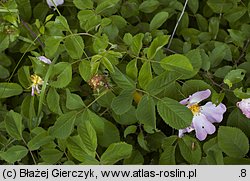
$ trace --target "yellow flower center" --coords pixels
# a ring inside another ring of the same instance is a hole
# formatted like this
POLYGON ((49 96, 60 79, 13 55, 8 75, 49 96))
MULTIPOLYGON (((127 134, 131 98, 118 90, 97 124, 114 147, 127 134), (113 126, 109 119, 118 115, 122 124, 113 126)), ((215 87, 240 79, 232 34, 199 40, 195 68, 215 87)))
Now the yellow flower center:
POLYGON ((42 78, 35 74, 33 76, 32 74, 30 78, 31 80, 33 85, 42 85, 43 83, 43 82, 42 78))
POLYGON ((200 112, 200 106, 197 104, 193 104, 195 105, 190 105, 192 106, 188 107, 192 112, 194 115, 200 112))

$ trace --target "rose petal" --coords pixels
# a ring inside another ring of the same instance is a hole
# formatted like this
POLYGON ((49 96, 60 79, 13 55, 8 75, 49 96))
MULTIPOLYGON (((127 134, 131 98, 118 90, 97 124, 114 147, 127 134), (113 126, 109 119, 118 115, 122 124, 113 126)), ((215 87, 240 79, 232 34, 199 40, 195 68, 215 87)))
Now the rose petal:
POLYGON ((214 122, 218 123, 222 121, 223 117, 223 115, 226 111, 226 107, 225 105, 221 103, 217 106, 211 102, 207 102, 204 106, 201 106, 201 108, 200 112, 206 116, 207 120, 211 122, 212 123, 216 123, 214 122))
POLYGON ((189 97, 179 102, 183 105, 187 105, 189 101, 189 99, 190 95, 189 97))
POLYGON ((191 126, 189 127, 188 127, 184 129, 180 129, 179 132, 178 136, 180 137, 180 138, 184 136, 184 133, 187 133, 185 132, 189 133, 195 129, 191 127, 191 126))
POLYGON ((205 139, 207 136, 207 134, 213 134, 215 131, 215 126, 210 122, 206 119, 205 115, 201 114, 197 114, 199 115, 194 116, 193 121, 193 125, 196 133, 196 137, 201 141, 205 140, 205 139))
POLYGON ((34 96, 35 86, 32 85, 31 97, 32 96, 34 96))
POLYGON ((243 100, 239 102, 238 101, 236 105, 238 106, 236 107, 239 107, 243 114, 248 118, 250 118, 250 98, 246 99, 241 99, 243 100))
POLYGON ((49 7, 54 7, 56 5, 56 6, 61 5, 64 3, 64 0, 53 0, 54 2, 53 4, 52 0, 47 0, 47 3, 49 7), (55 2, 55 5, 54 4, 55 2))
POLYGON ((36 58, 39 58, 37 59, 47 64, 51 64, 51 60, 47 58, 44 56, 40 56, 36 58))
POLYGON ((192 105, 192 104, 201 102, 202 100, 207 99, 211 94, 211 92, 208 88, 207 90, 201 91, 199 91, 193 94, 187 98, 179 102, 182 104, 187 104, 192 105))

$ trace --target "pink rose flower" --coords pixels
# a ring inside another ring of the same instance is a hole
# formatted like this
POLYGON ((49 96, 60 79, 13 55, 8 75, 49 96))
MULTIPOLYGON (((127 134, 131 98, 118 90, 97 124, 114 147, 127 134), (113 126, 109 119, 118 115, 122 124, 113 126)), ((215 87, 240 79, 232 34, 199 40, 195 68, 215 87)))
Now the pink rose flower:
POLYGON ((216 130, 215 125, 214 127, 213 123, 218 123, 222 121, 223 117, 223 115, 226 111, 226 107, 225 105, 221 103, 217 106, 211 102, 207 102, 205 105, 201 106, 198 103, 206 99, 211 95, 211 91, 208 89, 203 91, 199 91, 191 95, 187 98, 179 102, 184 105, 185 105, 191 110, 193 114, 193 118, 192 122, 190 126, 184 129, 179 130, 179 137, 185 136, 184 135, 184 133, 188 133, 194 130, 195 130, 196 136, 200 141, 204 141, 207 136, 207 134, 213 134, 216 130))
POLYGON ((250 98, 246 99, 242 99, 239 103, 238 101, 236 105, 237 105, 237 106, 247 118, 250 118, 250 98))

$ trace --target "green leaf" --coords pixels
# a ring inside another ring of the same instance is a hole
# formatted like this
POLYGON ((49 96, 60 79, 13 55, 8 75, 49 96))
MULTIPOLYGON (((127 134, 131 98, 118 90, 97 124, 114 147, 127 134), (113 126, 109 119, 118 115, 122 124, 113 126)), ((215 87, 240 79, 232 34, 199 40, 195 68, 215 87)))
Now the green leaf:
POLYGON ((182 91, 185 96, 186 97, 187 97, 192 94, 198 91, 200 91, 204 90, 209 89, 213 92, 213 88, 208 84, 204 81, 203 80, 199 80, 191 79, 193 80, 189 80, 184 83, 182 87, 182 91))
POLYGON ((173 135, 169 137, 167 137, 162 141, 162 145, 160 146, 164 149, 162 150, 166 150, 169 146, 175 146, 177 143, 177 141, 179 137, 177 135, 173 135))
POLYGON ((96 14, 95 13, 93 10, 81 10, 80 12, 79 10, 78 16, 77 16, 80 21, 80 27, 87 32, 95 28, 97 25, 101 23, 101 16, 96 14))
POLYGON ((188 136, 184 136, 183 138, 178 141, 178 145, 180 149, 180 151, 185 160, 189 162, 191 164, 199 164, 199 161, 200 163, 202 153, 201 150, 199 143, 196 139, 188 136))
POLYGON ((242 113, 240 109, 238 108, 236 108, 229 114, 227 122, 227 126, 229 126, 236 127, 240 129, 246 134, 249 139, 250 137, 250 123, 249 118, 248 118, 244 115, 242 113))
POLYGON ((145 151, 150 152, 150 150, 148 146, 147 140, 145 140, 145 137, 142 131, 141 130, 137 137, 138 145, 139 143, 140 147, 144 149, 145 151))
POLYGON ((249 149, 249 141, 247 137, 240 129, 232 127, 220 126, 218 132, 218 142, 219 146, 222 150, 225 153, 229 156, 235 158, 242 158, 248 153, 249 149))
POLYGON ((153 129, 156 129, 156 120, 155 109, 155 105, 154 101, 152 97, 148 95, 144 95, 141 99, 137 107, 136 114, 136 116, 140 123, 146 126, 148 126, 153 129))
POLYGON ((91 71, 91 67, 90 62, 86 60, 82 60, 79 65, 79 72, 81 76, 86 82, 90 80, 92 76, 91 71))
POLYGON ((225 44, 223 44, 225 43, 221 44, 215 47, 209 56, 209 59, 211 63, 211 67, 215 67, 219 65, 222 61, 224 58, 226 54, 226 50, 227 48, 225 44))
POLYGON ((208 22, 206 18, 199 14, 196 14, 195 16, 197 23, 198 26, 200 31, 205 32, 208 30, 208 22))
POLYGON ((157 0, 148 0, 144 1, 140 4, 139 9, 141 11, 145 13, 150 13, 156 10, 160 4, 157 0))
POLYGON ((126 73, 131 79, 136 80, 137 78, 138 72, 137 63, 137 59, 134 59, 132 60, 127 64, 126 69, 126 73))
POLYGON ((61 158, 63 156, 63 152, 60 151, 56 149, 44 149, 46 150, 42 150, 39 154, 41 156, 42 160, 46 162, 46 163, 53 164, 57 163, 61 158))
POLYGON ((103 51, 107 48, 109 44, 108 45, 109 41, 108 36, 105 34, 101 35, 103 36, 98 36, 94 37, 93 42, 93 48, 96 53, 104 52, 103 51))
POLYGON ((226 84, 231 88, 233 84, 240 82, 244 79, 246 72, 246 70, 242 69, 238 69, 234 70, 231 70, 225 77, 223 81, 226 84))
POLYGON ((110 74, 112 78, 112 79, 120 88, 125 89, 134 89, 135 87, 135 83, 129 78, 121 72, 118 68, 114 67, 115 71, 114 72, 110 74))
POLYGON ((30 74, 29 66, 25 66, 21 67, 18 71, 18 80, 21 85, 25 88, 27 88, 31 85, 30 74))
POLYGON ((245 34, 241 31, 240 30, 228 29, 228 31, 230 35, 231 39, 232 37, 233 42, 235 45, 240 47, 243 48, 244 44, 244 42, 246 38, 245 34))
POLYGON ((65 31, 69 31, 70 28, 69 27, 67 20, 64 16, 57 16, 55 20, 55 24, 59 24, 63 26, 63 28, 65 31))
POLYGON ((73 111, 60 115, 52 127, 50 127, 49 134, 57 138, 66 139, 71 133, 73 129, 75 120, 76 118, 76 112, 74 111, 73 111))
POLYGON ((136 34, 133 38, 129 47, 130 47, 130 50, 134 56, 139 56, 141 50, 143 45, 142 42, 144 35, 145 34, 140 33, 138 34, 136 34))
POLYGON ((30 150, 32 151, 37 150, 42 146, 47 144, 53 141, 54 138, 50 136, 49 136, 47 132, 43 132, 39 134, 38 134, 29 141, 27 145, 29 149, 30 150))
POLYGON ((167 146, 166 148, 165 146, 164 152, 162 152, 160 156, 159 163, 161 165, 174 165, 176 164, 175 157, 176 146, 167 146))
POLYGON ((194 14, 196 14, 197 10, 198 12, 199 4, 199 0, 189 0, 188 2, 188 6, 191 10, 193 13, 194 14))
POLYGON ((79 35, 74 35, 76 36, 71 36, 66 38, 64 44, 67 52, 72 59, 80 59, 82 56, 84 52, 84 43, 82 37, 79 35))
POLYGON ((133 41, 133 37, 130 33, 126 33, 123 38, 123 42, 127 45, 131 45, 133 41))
POLYGON ((35 100, 33 96, 29 95, 25 97, 22 103, 21 108, 21 114, 24 119, 25 120, 27 121, 27 125, 30 130, 39 125, 41 116, 40 118, 37 117, 35 107, 35 100))
POLYGON ((101 159, 101 164, 107 165, 111 165, 114 164, 120 160, 127 158, 131 155, 132 151, 132 146, 124 142, 120 142, 118 143, 114 143, 109 146, 106 151, 102 154, 101 159))
POLYGON ((126 165, 141 165, 145 162, 144 161, 143 155, 139 152, 141 151, 135 150, 133 150, 129 158, 124 159, 123 164, 126 165))
POLYGON ((22 138, 22 132, 24 128, 22 121, 22 116, 18 113, 17 113, 12 110, 10 111, 6 114, 6 116, 4 121, 5 123, 5 127, 8 134, 12 137, 18 140, 21 140, 22 138))
POLYGON ((103 147, 108 147, 110 144, 121 141, 120 140, 120 135, 119 131, 116 126, 102 117, 98 116, 89 110, 82 114, 82 120, 89 120, 91 123, 97 134, 98 141, 98 145, 102 146, 103 147))
POLYGON ((122 4, 121 9, 121 13, 122 17, 126 18, 135 17, 139 14, 138 6, 139 7, 138 3, 131 1, 126 1, 122 4))
POLYGON ((68 88, 67 90, 66 88, 66 97, 67 95, 66 102, 66 107, 71 110, 78 109, 85 107, 85 105, 82 99, 79 95, 71 93, 68 88))
POLYGON ((78 134, 77 136, 71 137, 70 136, 67 140, 67 147, 69 151, 75 159, 76 159, 82 162, 97 162, 93 156, 88 155, 86 146, 84 145, 82 140, 80 136, 78 134))
POLYGON ((92 9, 93 7, 93 1, 91 0, 83 0, 85 1, 81 0, 73 0, 74 5, 79 9, 84 9, 82 10, 87 9, 92 9))
POLYGON ((207 164, 212 165, 224 165, 223 154, 221 151, 216 151, 218 152, 214 151, 209 151, 206 158, 207 164))
POLYGON ((137 129, 137 127, 138 126, 133 125, 129 126, 125 129, 124 134, 125 139, 127 136, 127 135, 135 133, 137 129))
POLYGON ((175 55, 171 55, 165 58, 160 61, 161 66, 166 70, 173 70, 179 72, 177 73, 186 74, 191 74, 189 73, 193 71, 193 69, 192 65, 187 57, 183 55, 179 54, 173 54, 175 55))
POLYGON ((3 83, 0 83, 0 99, 5 98, 11 97, 13 96, 20 95, 23 91, 22 87, 18 84, 14 83, 1 82, 3 83))
POLYGON ((217 69, 214 74, 216 77, 223 78, 231 71, 233 67, 228 65, 224 66, 220 68, 217 69))
POLYGON ((55 88, 51 87, 48 92, 47 97, 47 104, 49 109, 53 112, 60 115, 61 113, 62 115, 62 112, 60 106, 60 97, 55 88))
POLYGON ((148 49, 147 54, 148 59, 153 59, 158 51, 165 45, 167 44, 170 36, 168 35, 160 35, 156 37, 153 41, 148 49))
POLYGON ((182 76, 183 75, 178 74, 175 72, 168 72, 166 71, 164 72, 150 81, 145 90, 151 95, 156 95, 158 94, 166 88, 166 86, 176 81, 176 80, 182 76))
POLYGON ((193 70, 188 76, 187 74, 183 75, 182 76, 183 79, 189 79, 195 76, 199 71, 202 65, 202 59, 200 51, 200 49, 193 49, 189 51, 184 55, 189 59, 189 60, 192 65, 193 69, 193 70))
POLYGON ((247 9, 246 7, 235 7, 225 13, 224 16, 225 19, 231 23, 233 23, 240 19, 245 13, 246 13, 247 9))
POLYGON ((1 52, 8 48, 9 46, 9 37, 2 33, 0 33, 0 52, 1 52))
POLYGON ((217 17, 213 17, 209 19, 209 25, 208 30, 209 28, 209 33, 211 33, 212 38, 215 39, 216 39, 219 31, 220 19, 217 17))
POLYGON ((13 162, 19 161, 23 158, 28 154, 28 151, 26 147, 20 145, 16 145, 11 147, 6 151, 5 152, 1 151, 0 152, 0 157, 6 161, 6 162, 11 163, 15 163, 13 162))
POLYGON ((163 25, 164 22, 168 19, 169 15, 169 13, 167 12, 160 12, 156 14, 153 18, 150 23, 150 31, 156 30, 163 25))
POLYGON ((57 51, 61 41, 63 40, 61 36, 53 36, 46 38, 45 43, 45 56, 48 57, 53 57, 57 51))
POLYGON ((122 125, 130 125, 138 122, 137 118, 136 117, 136 110, 134 106, 131 106, 131 107, 128 111, 121 115, 118 115, 114 113, 112 114, 116 122, 122 125))
POLYGON ((212 12, 218 13, 222 13, 226 12, 231 9, 232 9, 234 5, 233 1, 227 0, 208 0, 207 3, 209 7, 214 11, 212 12))
POLYGON ((238 158, 224 157, 224 161, 225 165, 249 165, 250 163, 250 159, 248 158, 238 158))
POLYGON ((18 6, 17 5, 18 9, 18 10, 20 14, 20 15, 25 21, 29 21, 30 17, 31 19, 32 13, 32 8, 30 2, 30 0, 17 0, 16 2, 18 6))
POLYGON ((59 63, 58 63, 53 66, 52 73, 51 77, 55 77, 56 79, 55 81, 51 81, 50 85, 53 87, 58 88, 63 88, 65 87, 71 82, 72 78, 72 68, 70 63, 65 62, 61 62, 59 63))
POLYGON ((102 57, 101 62, 108 70, 109 72, 113 73, 114 72, 114 68, 112 64, 108 58, 104 57, 102 57))
POLYGON ((193 116, 192 112, 186 107, 182 105, 178 102, 172 99, 168 98, 163 98, 162 100, 158 101, 157 106, 158 111, 163 120, 169 125, 173 128, 177 129, 182 129, 187 127, 191 125, 192 120, 193 116))
POLYGON ((235 90, 233 92, 235 96, 241 99, 245 99, 250 98, 250 88, 247 88, 246 92, 243 92, 242 87, 240 88, 233 89, 235 90))
POLYGON ((138 81, 141 88, 146 89, 147 86, 152 79, 152 73, 150 61, 145 61, 142 66, 139 72, 138 81))
POLYGON ((133 97, 134 90, 128 89, 126 89, 122 91, 118 96, 114 98, 111 104, 111 107, 114 112, 118 115, 124 114, 126 112, 130 109, 132 105, 133 97))
POLYGON ((86 121, 77 126, 77 131, 81 138, 83 143, 86 147, 88 149, 88 153, 92 153, 88 155, 95 157, 97 145, 97 137, 96 133, 94 129, 89 121, 86 121))
POLYGON ((0 78, 3 79, 8 78, 10 75, 9 70, 4 67, 5 66, 0 65, 0 78))
POLYGON ((97 6, 95 10, 96 14, 102 14, 106 11, 108 11, 112 8, 116 6, 116 4, 121 0, 106 0, 104 1, 103 1, 99 4, 97 6))

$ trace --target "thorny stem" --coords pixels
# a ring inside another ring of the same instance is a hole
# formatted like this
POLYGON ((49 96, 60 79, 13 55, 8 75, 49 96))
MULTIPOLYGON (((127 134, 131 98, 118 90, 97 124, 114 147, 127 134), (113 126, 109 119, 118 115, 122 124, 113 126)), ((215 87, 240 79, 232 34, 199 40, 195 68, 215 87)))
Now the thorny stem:
POLYGON ((178 20, 176 24, 170 39, 168 44, 167 49, 169 49, 171 45, 173 39, 176 31, 181 20, 184 14, 188 1, 189 0, 186 0, 182 11, 178 20))
POLYGON ((32 37, 38 41, 42 48, 46 47, 45 46, 44 44, 39 37, 29 26, 21 17, 20 20, 21 18, 21 22, 25 28, 29 31, 32 37))

